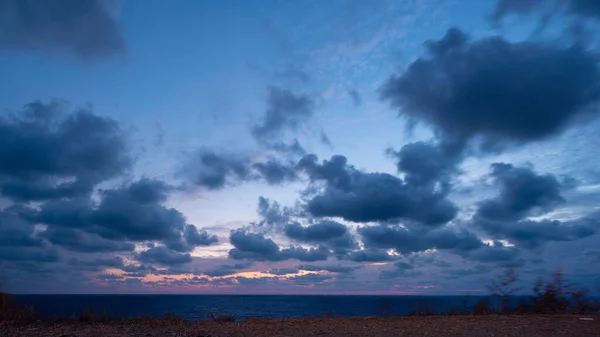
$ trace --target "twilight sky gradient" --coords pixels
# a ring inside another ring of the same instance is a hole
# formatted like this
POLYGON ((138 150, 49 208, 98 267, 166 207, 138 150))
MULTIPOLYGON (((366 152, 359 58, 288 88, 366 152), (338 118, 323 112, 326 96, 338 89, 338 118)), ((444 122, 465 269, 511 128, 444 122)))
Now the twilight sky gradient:
POLYGON ((599 52, 600 4, 597 0, 389 0, 212 1, 0 0, 0 277, 6 290, 18 293, 305 293, 460 294, 481 292, 505 268, 515 267, 527 282, 561 267, 573 282, 593 288, 600 282, 600 151, 600 56, 599 52))

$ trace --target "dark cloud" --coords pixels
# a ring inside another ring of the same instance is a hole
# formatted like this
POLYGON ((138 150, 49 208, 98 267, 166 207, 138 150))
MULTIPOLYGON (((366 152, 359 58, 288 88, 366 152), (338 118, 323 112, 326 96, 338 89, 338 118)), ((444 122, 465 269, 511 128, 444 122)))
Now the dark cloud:
POLYGON ((156 246, 140 253, 136 255, 137 260, 144 263, 157 263, 163 265, 178 265, 192 262, 192 258, 189 253, 182 254, 175 251, 171 250, 164 246, 156 246))
POLYGON ((290 247, 282 249, 271 239, 267 238, 261 233, 250 233, 242 229, 230 231, 230 243, 235 247, 229 251, 229 257, 235 260, 239 260, 244 259, 260 261, 279 261, 293 259, 310 262, 317 261, 326 260, 330 254, 330 250, 325 247, 321 246, 317 248, 290 247))
POLYGON ((219 190, 229 186, 234 186, 244 182, 255 181, 261 180, 270 185, 280 185, 287 182, 292 182, 297 180, 297 175, 294 168, 294 164, 272 156, 261 162, 254 162, 247 156, 230 153, 220 153, 210 150, 200 150, 188 158, 180 172, 178 173, 195 186, 199 186, 211 190, 219 190))
POLYGON ((529 215, 537 215, 542 214, 565 202, 564 198, 561 195, 562 184, 552 175, 548 174, 544 175, 540 175, 534 172, 531 168, 523 167, 514 167, 513 165, 502 163, 495 163, 491 165, 491 176, 500 189, 500 193, 496 198, 485 201, 481 203, 476 216, 486 219, 504 221, 517 221, 529 215), (531 212, 537 209, 537 214, 531 212))
POLYGON ((175 238, 163 241, 168 248, 178 252, 190 252, 194 250, 197 246, 209 246, 215 244, 219 241, 217 236, 209 233, 203 229, 199 230, 196 226, 188 224, 184 226, 184 229, 180 236, 175 238))
POLYGON ((252 129, 253 136, 260 142, 267 142, 280 136, 283 132, 288 130, 293 131, 297 130, 302 124, 312 117, 313 113, 314 103, 308 95, 302 94, 296 94, 288 90, 277 87, 268 87, 267 104, 267 109, 263 121, 252 129))
POLYGON ((282 260, 293 259, 306 262, 324 261, 328 259, 331 254, 330 250, 324 246, 320 246, 317 248, 308 248, 298 247, 292 246, 288 248, 282 249, 280 255, 282 260))
POLYGON ((195 247, 212 245, 218 242, 217 237, 193 225, 187 224, 184 216, 178 211, 163 205, 167 200, 169 195, 174 189, 165 183, 156 179, 140 178, 142 179, 111 189, 101 190, 99 202, 94 203, 87 199, 53 200, 42 204, 38 211, 21 211, 29 222, 43 224, 49 227, 39 235, 55 244, 74 251, 85 252, 131 251, 135 248, 133 242, 154 241, 162 242, 171 250, 182 253, 191 252, 195 247))
POLYGON ((120 257, 115 257, 111 258, 99 258, 88 260, 81 260, 76 258, 72 258, 67 262, 71 266, 78 267, 79 269, 91 271, 99 271, 106 268, 113 268, 122 269, 125 267, 123 259, 120 257))
POLYGON ((41 232, 39 236, 48 240, 53 244, 75 252, 93 253, 104 252, 130 252, 134 250, 135 246, 133 243, 109 240, 94 234, 88 233, 75 229, 55 227, 50 227, 43 232, 41 232))
POLYGON ((261 145, 266 149, 275 151, 283 155, 295 157, 305 155, 306 151, 303 146, 299 143, 297 139, 294 139, 291 143, 287 143, 282 141, 272 140, 267 143, 263 142, 261 145))
POLYGON ((298 268, 299 270, 314 271, 325 271, 333 273, 337 273, 344 274, 353 272, 358 269, 360 268, 358 267, 345 266, 337 265, 326 266, 306 265, 299 265, 298 268))
POLYGON ((279 160, 275 158, 270 158, 266 161, 253 164, 252 166, 266 182, 270 185, 278 185, 282 184, 286 182, 292 182, 298 179, 296 171, 292 163, 283 163, 279 160))
POLYGON ((250 233, 241 229, 231 231, 230 236, 230 243, 235 247, 229 253, 230 258, 237 259, 249 258, 256 260, 266 260, 275 261, 280 259, 279 252, 280 254, 279 246, 271 239, 265 238, 264 234, 254 233, 250 233))
POLYGON ((0 261, 20 261, 47 262, 56 262, 60 260, 60 255, 56 249, 49 247, 10 247, 0 246, 0 261))
POLYGON ((430 249, 445 250, 459 253, 474 250, 481 247, 483 243, 473 234, 464 230, 453 230, 445 228, 424 232, 410 230, 406 228, 379 225, 377 226, 367 226, 358 228, 358 233, 362 236, 365 247, 370 248, 393 249, 398 253, 405 255, 409 255, 413 253, 422 252, 430 249))
POLYGON ((329 147, 329 148, 333 148, 334 147, 332 142, 328 136, 325 132, 321 132, 320 137, 320 139, 321 143, 329 147))
POLYGON ((184 167, 180 173, 196 186, 200 186, 212 190, 218 190, 230 185, 234 185, 244 181, 251 180, 251 174, 250 167, 251 161, 243 156, 226 153, 220 153, 210 150, 200 150, 195 154, 191 155, 189 161, 185 163, 184 167))
POLYGON ((409 184, 415 186, 429 186, 437 182, 447 184, 451 173, 455 173, 455 168, 460 158, 455 154, 451 153, 446 149, 438 145, 420 141, 418 142, 410 143, 403 146, 400 151, 396 152, 391 149, 387 151, 389 155, 397 159, 397 165, 398 171, 405 173, 405 181, 409 184))
POLYGON ((395 259, 393 256, 389 255, 385 249, 373 248, 365 249, 354 251, 348 254, 345 258, 351 261, 358 262, 382 262, 391 261, 395 259))
POLYGON ((565 201, 561 194, 561 190, 570 186, 564 186, 552 175, 539 175, 529 168, 516 168, 509 164, 495 163, 492 167, 491 175, 501 191, 497 197, 481 202, 473 218, 475 224, 497 239, 505 239, 525 248, 539 248, 547 241, 570 241, 593 235, 599 228, 598 216, 596 214, 570 221, 543 220, 539 221, 527 220, 528 216, 541 216, 552 210, 565 201))
POLYGON ((300 275, 291 277, 287 280, 296 285, 303 286, 313 286, 321 284, 325 281, 334 279, 334 276, 329 275, 311 274, 304 275, 300 275))
POLYGON ((38 247, 42 246, 42 240, 33 237, 34 231, 34 227, 20 216, 15 210, 6 209, 1 211, 0 212, 0 247, 38 247))
POLYGON ((55 102, 47 104, 36 102, 29 104, 18 114, 0 118, 0 192, 3 196, 18 202, 80 197, 89 195, 97 184, 106 180, 123 174, 131 167, 132 161, 128 151, 125 135, 114 120, 97 116, 88 110, 82 109, 69 113, 64 113, 64 103, 55 102))
POLYGON ((427 54, 414 61, 403 74, 391 77, 381 90, 381 98, 401 110, 403 115, 416 121, 421 121, 433 126, 442 143, 461 148, 467 141, 478 139, 487 149, 507 143, 522 143, 547 138, 559 133, 582 116, 597 110, 589 108, 599 97, 600 73, 596 56, 579 46, 565 47, 543 42, 525 42, 511 43, 500 37, 489 37, 473 41, 456 28, 451 28, 441 40, 425 42, 427 54))
POLYGON ((402 179, 386 173, 365 173, 357 170, 346 163, 346 157, 337 155, 319 165, 316 155, 308 155, 300 160, 298 167, 308 174, 312 181, 326 181, 325 189, 318 192, 307 201, 306 209, 315 217, 340 217, 347 221, 360 222, 383 221, 401 218, 425 224, 429 226, 437 226, 446 223, 454 218, 457 212, 456 206, 445 197, 445 193, 436 191, 430 186, 416 186, 405 183, 402 179))
POLYGON ((362 101, 362 99, 360 95, 357 90, 353 89, 348 91, 348 95, 350 96, 355 107, 357 107, 361 105, 362 101))
POLYGON ((191 225, 186 225, 184 232, 184 237, 185 241, 191 245, 196 246, 207 246, 218 243, 218 239, 216 235, 211 235, 205 229, 199 230, 195 226, 191 225))
POLYGON ((513 222, 506 222, 478 219, 477 225, 484 229, 489 234, 498 239, 506 239, 520 247, 531 249, 539 248, 549 241, 560 242, 572 241, 591 236, 598 232, 600 225, 598 214, 593 215, 570 221, 546 220, 535 221, 531 220, 524 220, 513 222))
POLYGON ((120 27, 111 13, 105 0, 5 0, 0 3, 0 48, 8 50, 46 50, 70 54, 85 60, 93 60, 110 57, 125 51, 125 41, 120 27))
POLYGON ((202 274, 212 277, 219 277, 231 275, 238 273, 240 269, 244 269, 252 265, 252 263, 235 263, 237 264, 229 265, 222 265, 216 268, 203 271, 202 270, 202 274))
POLYGON ((515 247, 507 246, 496 240, 493 244, 486 244, 482 245, 479 249, 469 252, 468 257, 469 259, 477 261, 484 263, 508 263, 516 261, 520 256, 520 251, 515 247))
POLYGON ((298 273, 299 269, 302 269, 300 268, 276 268, 274 269, 270 269, 268 272, 268 273, 276 275, 281 275, 294 274, 298 273))
POLYGON ((357 244, 345 225, 329 220, 321 220, 317 222, 305 227, 296 222, 286 224, 283 229, 285 235, 294 240, 300 242, 316 244, 321 244, 334 250, 338 255, 342 255, 346 254, 348 249, 353 249, 358 248, 358 244, 357 244))
POLYGON ((111 239, 125 239, 137 241, 156 240, 175 240, 179 238, 186 225, 185 217, 177 210, 163 206, 162 202, 166 201, 168 186, 155 180, 143 178, 133 183, 116 189, 103 191, 101 201, 91 216, 91 222, 96 226, 95 231, 104 237, 111 239), (139 193, 144 190, 153 190, 151 194, 147 195, 139 193))
POLYGON ((292 239, 303 242, 312 243, 320 243, 341 237, 347 234, 348 230, 347 227, 337 222, 329 220, 323 220, 319 222, 305 227, 298 223, 297 222, 289 223, 284 227, 284 231, 285 235, 292 239))
POLYGON ((257 212, 262 219, 260 226, 266 225, 271 228, 276 227, 280 227, 289 222, 294 213, 292 208, 286 207, 281 207, 277 201, 271 201, 268 199, 261 196, 260 195, 257 212))
POLYGON ((590 261, 596 263, 600 263, 600 250, 596 249, 586 249, 583 253, 584 257, 590 261))
POLYGON ((520 15, 529 14, 538 11, 542 12, 549 11, 557 12, 562 10, 567 14, 581 18, 600 19, 600 4, 595 0, 530 0, 526 1, 516 0, 498 0, 492 18, 493 20, 497 21, 509 14, 516 14, 520 15))

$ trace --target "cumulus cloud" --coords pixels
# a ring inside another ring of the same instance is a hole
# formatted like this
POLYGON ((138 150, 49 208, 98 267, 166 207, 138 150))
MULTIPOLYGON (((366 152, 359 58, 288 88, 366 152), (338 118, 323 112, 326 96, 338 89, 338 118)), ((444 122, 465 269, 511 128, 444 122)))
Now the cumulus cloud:
POLYGON ((368 249, 357 250, 350 253, 343 258, 356 262, 384 262, 391 261, 395 259, 395 257, 389 254, 385 249, 377 248, 366 248, 368 249))
POLYGON ((249 180, 251 179, 250 162, 249 158, 232 154, 218 153, 211 150, 199 150, 197 153, 190 156, 191 160, 187 162, 181 172, 191 183, 212 190, 216 190, 221 189, 226 186, 249 180))
POLYGON ((488 219, 507 221, 515 221, 530 215, 533 210, 537 209, 539 214, 545 213, 551 210, 555 207, 565 202, 565 200, 561 195, 561 183, 552 175, 548 174, 544 175, 540 175, 534 172, 531 168, 523 167, 514 167, 513 165, 504 163, 495 163, 491 165, 491 176, 500 190, 499 197, 482 202, 477 212, 477 216, 488 219))
POLYGON ((34 102, 27 105, 19 113, 0 118, 0 186, 1 195, 17 202, 38 201, 65 198, 73 198, 89 195, 97 184, 122 174, 130 168, 132 163, 125 136, 116 121, 94 115, 90 110, 82 109, 69 113, 64 112, 65 103, 58 102, 48 103, 34 102))
POLYGON ((192 262, 192 259, 189 253, 179 253, 169 249, 164 246, 156 246, 151 248, 136 255, 137 260, 144 263, 156 263, 169 266, 174 265, 179 265, 187 263, 192 262))
POLYGON ((457 207, 447 199, 445 193, 436 191, 430 186, 425 187, 408 184, 398 177, 385 173, 368 173, 362 172, 347 164, 346 157, 337 155, 320 163, 315 155, 308 155, 301 159, 298 165, 313 181, 325 181, 325 189, 318 192, 307 200, 306 208, 314 217, 340 217, 347 221, 360 222, 383 221, 397 219, 405 219, 425 224, 429 226, 438 226, 446 223, 454 218, 457 213, 457 207))
POLYGON ((42 50, 70 54, 87 61, 111 57, 124 52, 126 48, 124 37, 120 26, 111 12, 106 0, 8 0, 0 2, 0 49, 25 51, 32 50, 42 50))
POLYGON ((260 195, 257 210, 257 212, 262 219, 260 226, 276 227, 280 227, 284 225, 289 222, 294 213, 293 209, 283 206, 283 207, 276 201, 272 201, 260 195))
POLYGON ((226 187, 235 186, 245 182, 254 181, 263 181, 270 185, 280 185, 287 182, 292 182, 297 180, 297 176, 292 163, 283 160, 275 157, 270 157, 263 161, 256 162, 251 160, 249 156, 231 153, 219 152, 213 150, 201 149, 186 159, 183 166, 178 174, 194 186, 199 186, 211 190, 219 190, 226 187))
POLYGON ((500 37, 488 37, 475 41, 458 29, 452 27, 441 40, 432 40, 424 43, 428 53, 414 61, 404 73, 391 77, 381 89, 381 98, 401 110, 402 115, 432 126, 441 142, 461 148, 469 141, 479 139, 485 148, 489 149, 510 143, 521 143, 544 139, 559 133, 585 115, 594 113, 598 109, 590 109, 597 102, 600 92, 600 75, 597 56, 580 46, 563 47, 552 43, 527 41, 512 43, 500 37), (518 77, 518 85, 514 84, 518 77))
POLYGON ((108 252, 106 253, 117 252, 132 252, 136 246, 129 242, 124 242, 109 240, 101 237, 95 234, 87 233, 83 231, 75 229, 55 227, 51 227, 41 233, 40 232, 40 237, 44 238, 53 244, 75 252, 91 253, 108 252))
POLYGON ((230 232, 230 243, 235 247, 229 251, 229 257, 235 260, 240 260, 244 259, 260 261, 279 261, 293 259, 310 262, 317 261, 326 260, 330 254, 330 250, 322 246, 307 249, 302 247, 291 246, 282 250, 271 238, 265 238, 264 234, 260 233, 251 233, 243 229, 237 229, 230 232))
POLYGON ((362 237, 365 247, 370 248, 393 249, 400 254, 409 255, 413 253, 422 252, 432 249, 445 250, 458 253, 471 251, 480 248, 483 243, 476 235, 465 230, 456 230, 445 228, 424 232, 420 232, 397 226, 390 226, 379 225, 375 226, 367 226, 359 227, 358 232, 362 237))
POLYGON ((292 222, 285 225, 283 229, 285 235, 295 241, 314 244, 320 244, 330 248, 336 252, 336 254, 346 254, 348 249, 353 249, 358 248, 358 245, 346 226, 337 222, 330 220, 321 220, 306 227, 297 222, 292 222))
POLYGON ((497 239, 505 239, 525 248, 538 248, 548 241, 570 241, 590 236, 596 233, 599 227, 598 216, 594 214, 570 221, 548 220, 550 219, 536 221, 527 219, 531 216, 542 216, 565 201, 561 194, 561 190, 565 188, 553 175, 539 175, 529 168, 517 168, 509 164, 495 163, 492 167, 491 175, 501 191, 497 197, 481 202, 473 218, 475 224, 497 239))
POLYGON ((267 104, 267 108, 264 118, 261 123, 257 125, 252 129, 252 133, 255 138, 261 142, 270 140, 280 136, 283 132, 288 130, 293 131, 297 130, 302 124, 312 117, 313 113, 314 103, 308 95, 302 94, 296 94, 288 90, 277 87, 268 87, 267 104))

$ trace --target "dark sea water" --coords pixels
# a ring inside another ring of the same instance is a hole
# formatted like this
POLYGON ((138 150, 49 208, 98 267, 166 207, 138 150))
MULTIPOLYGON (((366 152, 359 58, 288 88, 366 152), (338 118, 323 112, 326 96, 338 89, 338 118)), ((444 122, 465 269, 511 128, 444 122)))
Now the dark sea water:
POLYGON ((387 315, 408 315, 410 311, 427 305, 430 309, 440 311, 449 310, 454 307, 461 309, 471 306, 478 300, 485 297, 471 296, 396 296, 304 295, 17 295, 18 300, 23 303, 32 304, 43 318, 60 317, 79 315, 85 310, 93 309, 97 313, 105 312, 111 316, 122 316, 133 317, 138 315, 156 317, 161 317, 168 313, 174 313, 188 320, 202 320, 209 319, 209 310, 215 315, 222 314, 232 314, 239 320, 250 318, 278 318, 316 316, 323 316, 323 314, 346 316, 387 315))

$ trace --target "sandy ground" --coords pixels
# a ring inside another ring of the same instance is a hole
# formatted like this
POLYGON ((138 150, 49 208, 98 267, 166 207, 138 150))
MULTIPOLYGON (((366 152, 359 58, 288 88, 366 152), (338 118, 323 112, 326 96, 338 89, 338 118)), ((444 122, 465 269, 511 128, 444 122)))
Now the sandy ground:
POLYGON ((579 316, 434 316, 436 317, 356 318, 293 319, 279 320, 253 320, 237 323, 197 322, 167 322, 75 323, 38 323, 18 326, 0 323, 0 336, 16 337, 21 336, 91 337, 126 336, 163 336, 167 337, 184 336, 198 337, 203 336, 367 336, 523 336, 531 337, 564 336, 574 337, 600 336, 600 316, 591 316, 594 320, 581 320, 579 316))

